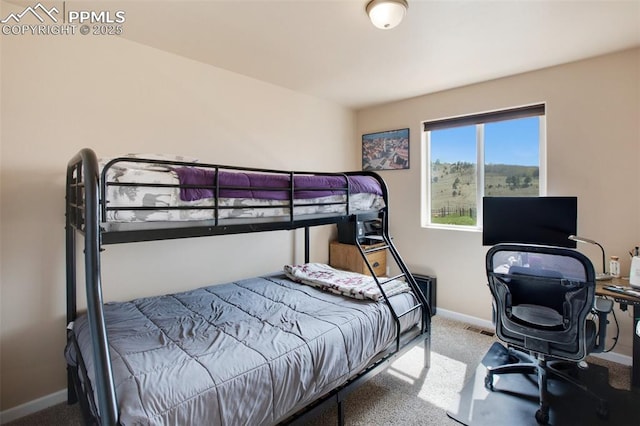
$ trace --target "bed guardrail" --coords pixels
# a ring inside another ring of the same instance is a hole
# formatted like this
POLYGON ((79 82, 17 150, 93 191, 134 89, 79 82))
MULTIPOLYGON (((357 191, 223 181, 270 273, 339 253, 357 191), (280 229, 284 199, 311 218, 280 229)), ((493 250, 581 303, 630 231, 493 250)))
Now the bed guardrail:
MULTIPOLYGON (((174 188, 185 190, 210 191, 213 199, 213 205, 200 205, 196 206, 182 205, 157 207, 153 206, 109 206, 107 201, 101 202, 100 207, 103 220, 107 217, 107 212, 116 211, 188 210, 212 210, 213 214, 214 226, 219 226, 220 211, 238 209, 234 206, 221 206, 219 201, 225 191, 256 191, 275 194, 282 192, 287 192, 287 204, 278 207, 285 207, 289 209, 289 222, 295 221, 294 207, 327 206, 343 206, 345 215, 351 214, 348 199, 351 193, 351 186, 346 173, 309 172, 291 171, 284 172, 276 170, 256 168, 227 166, 203 163, 123 157, 118 157, 106 163, 101 173, 100 186, 100 200, 107 200, 107 187, 136 188, 141 187, 174 188), (182 168, 196 168, 201 171, 211 172, 212 183, 179 183, 175 184, 163 183, 118 182, 108 179, 108 172, 122 163, 136 163, 142 165, 153 165, 175 169, 182 168), (329 188, 335 192, 343 192, 346 196, 345 201, 327 201, 311 203, 301 203, 295 197, 296 191, 325 192, 329 189, 325 187, 312 187, 296 188, 297 177, 314 176, 337 177, 344 180, 344 186, 329 188), (288 182, 288 186, 251 186, 232 184, 225 184, 220 181, 221 174, 234 172, 265 174, 276 178, 285 177, 288 182)), ((243 208, 266 210, 276 208, 269 205, 257 204, 253 205, 243 205, 243 208)))
POLYGON ((305 227, 336 223, 347 220, 354 212, 350 204, 350 197, 354 193, 352 180, 360 176, 372 177, 379 184, 383 200, 387 201, 387 190, 383 180, 373 172, 358 172, 336 173, 295 171, 285 172, 271 169, 249 168, 190 162, 122 157, 117 157, 104 164, 100 180, 100 215, 102 222, 112 222, 106 219, 120 211, 128 212, 145 211, 149 213, 179 211, 211 211, 210 219, 183 226, 189 221, 180 221, 181 225, 174 225, 178 222, 163 222, 163 227, 145 226, 114 230, 107 228, 102 234, 102 244, 107 244, 200 236, 279 230, 288 230, 305 227), (175 205, 149 206, 143 203, 127 205, 110 205, 108 193, 115 188, 134 191, 138 188, 178 189, 180 191, 207 191, 210 195, 211 203, 207 205, 182 203, 175 205), (137 164, 133 167, 162 167, 176 171, 194 168, 209 174, 211 182, 185 183, 118 182, 108 176, 117 174, 117 170, 126 166, 122 163, 137 164), (236 198, 225 194, 250 191, 279 195, 281 203, 276 205, 267 205, 259 203, 236 205, 224 205, 220 201, 225 197, 236 198), (253 209, 265 211, 272 209, 288 209, 288 217, 281 217, 269 220, 249 219, 240 222, 221 219, 221 212, 230 211, 229 216, 235 216, 233 211, 240 209, 253 209), (235 183, 221 182, 220 176, 229 177, 232 173, 263 174, 272 177, 279 182, 258 186, 246 186, 235 183), (340 185, 333 184, 329 187, 300 185, 299 180, 319 176, 340 181, 340 185), (313 201, 296 197, 302 191, 308 194, 330 192, 334 194, 345 194, 342 200, 333 199, 313 201), (331 213, 315 215, 296 214, 296 208, 314 207, 333 208, 331 213), (286 199, 281 197, 286 192, 286 199))

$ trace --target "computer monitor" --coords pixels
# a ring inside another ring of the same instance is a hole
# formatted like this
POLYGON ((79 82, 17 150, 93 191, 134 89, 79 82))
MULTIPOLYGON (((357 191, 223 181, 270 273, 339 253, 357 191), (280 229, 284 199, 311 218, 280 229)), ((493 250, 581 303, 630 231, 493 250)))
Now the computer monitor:
POLYGON ((577 235, 577 197, 554 197, 483 197, 483 245, 489 246, 501 243, 524 243, 576 248, 576 242, 568 239, 569 235, 577 235))

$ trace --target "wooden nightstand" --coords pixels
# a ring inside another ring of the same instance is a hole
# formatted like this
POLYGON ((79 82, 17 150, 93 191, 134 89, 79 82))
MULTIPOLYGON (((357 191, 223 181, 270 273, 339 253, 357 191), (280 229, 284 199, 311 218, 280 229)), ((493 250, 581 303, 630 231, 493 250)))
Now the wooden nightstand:
MULTIPOLYGON (((370 275, 369 270, 356 245, 348 244, 344 244, 337 241, 330 242, 330 266, 336 268, 360 273, 370 275)), ((377 276, 386 276, 386 250, 380 250, 366 255, 377 276)), ((363 249, 366 249, 384 245, 384 243, 371 245, 362 245, 363 249)))

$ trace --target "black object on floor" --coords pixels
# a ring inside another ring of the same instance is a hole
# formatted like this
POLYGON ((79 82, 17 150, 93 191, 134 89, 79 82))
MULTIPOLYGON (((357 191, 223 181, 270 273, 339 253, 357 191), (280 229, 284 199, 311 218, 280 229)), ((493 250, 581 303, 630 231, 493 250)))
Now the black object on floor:
MULTIPOLYGON (((476 369, 475 374, 465 385, 459 395, 458 405, 447 411, 448 416, 467 426, 519 426, 538 425, 534 415, 539 405, 538 398, 537 379, 535 375, 513 374, 494 376, 494 390, 490 391, 483 386, 487 366, 495 366, 510 363, 508 351, 502 344, 495 342, 476 369)), ((564 381, 551 377, 547 380, 550 396, 550 418, 549 425, 560 426, 586 426, 591 425, 636 426, 640 425, 640 392, 615 389, 608 384, 608 371, 605 367, 589 364, 589 369, 577 371, 579 380, 595 393, 608 401, 609 415, 608 419, 600 419, 596 413, 596 400, 584 391, 564 381)))

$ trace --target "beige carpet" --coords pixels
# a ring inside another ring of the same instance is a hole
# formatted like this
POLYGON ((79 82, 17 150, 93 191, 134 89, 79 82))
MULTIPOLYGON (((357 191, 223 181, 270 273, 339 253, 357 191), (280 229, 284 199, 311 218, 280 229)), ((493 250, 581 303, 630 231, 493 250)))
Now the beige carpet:
MULTIPOLYGON (((491 345, 497 339, 463 323, 434 316, 432 328, 432 367, 426 371, 423 367, 423 346, 415 347, 380 374, 349 396, 345 408, 347 425, 439 425, 460 425, 446 415, 446 411, 457 403, 458 393, 474 372, 476 367, 491 345)), ((78 405, 72 406, 61 404, 7 424, 11 426, 39 426, 62 425, 74 426, 82 424, 78 405)), ((587 361, 606 366, 609 370, 610 383, 614 388, 629 389, 630 368, 591 357, 587 361)), ((336 409, 330 409, 309 424, 316 426, 337 424, 336 409)))

